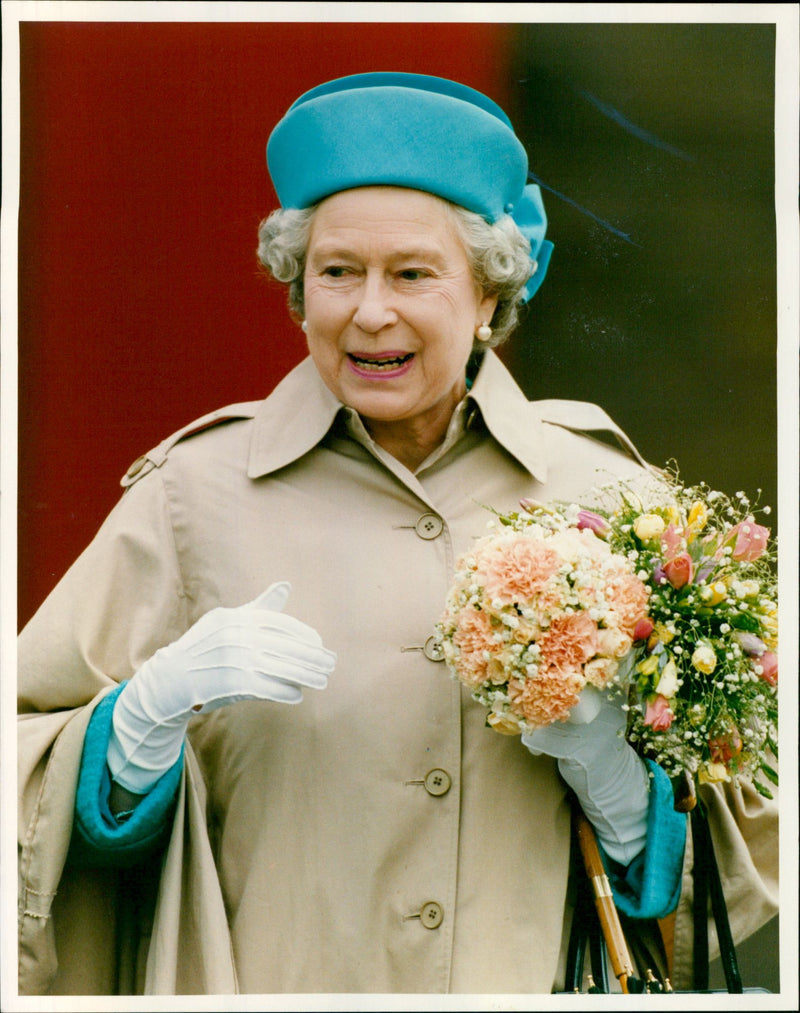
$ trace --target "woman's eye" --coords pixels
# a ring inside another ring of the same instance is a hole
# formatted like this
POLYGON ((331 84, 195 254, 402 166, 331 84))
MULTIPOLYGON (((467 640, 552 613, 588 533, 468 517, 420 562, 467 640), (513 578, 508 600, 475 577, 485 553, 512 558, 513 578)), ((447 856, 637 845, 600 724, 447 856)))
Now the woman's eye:
POLYGON ((331 278, 341 278, 346 276, 349 272, 347 267, 340 265, 331 265, 324 268, 322 274, 331 278))
POLYGON ((412 281, 420 280, 428 275, 423 269, 405 269, 400 272, 400 276, 403 280, 412 281))

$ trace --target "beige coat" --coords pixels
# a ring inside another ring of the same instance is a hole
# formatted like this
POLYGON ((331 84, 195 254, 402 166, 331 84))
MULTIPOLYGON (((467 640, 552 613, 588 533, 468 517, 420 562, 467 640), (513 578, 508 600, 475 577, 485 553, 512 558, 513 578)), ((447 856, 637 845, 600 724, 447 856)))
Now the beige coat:
MULTIPOLYGON (((548 993, 559 984, 567 894, 569 811, 553 762, 484 727, 484 711, 449 677, 430 641, 456 558, 486 526, 488 506, 514 509, 520 497, 574 499, 608 478, 642 474, 634 457, 579 431, 615 428, 595 405, 527 401, 492 352, 488 354, 471 396, 457 413, 444 444, 414 475, 371 442, 357 417, 334 401, 307 359, 267 399, 209 417, 137 461, 123 481, 129 488, 97 536, 20 638, 21 846, 20 992, 24 994, 356 992, 548 993), (327 690, 308 693, 300 706, 244 702, 194 720, 171 842, 164 856, 148 862, 151 883, 106 870, 64 870, 81 746, 91 710, 101 696, 214 606, 246 603, 277 579, 294 587, 286 610, 316 628, 339 660, 327 690)), ((777 909, 775 810, 757 797, 718 794, 715 821, 735 929, 740 937, 764 923, 777 909)))

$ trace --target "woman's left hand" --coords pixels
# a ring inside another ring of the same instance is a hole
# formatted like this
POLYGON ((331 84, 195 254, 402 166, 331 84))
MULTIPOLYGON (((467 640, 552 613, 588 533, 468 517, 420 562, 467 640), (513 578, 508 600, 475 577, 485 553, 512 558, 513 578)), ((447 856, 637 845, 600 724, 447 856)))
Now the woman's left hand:
POLYGON ((575 793, 586 815, 590 819, 607 854, 622 865, 628 865, 644 847, 646 840, 649 799, 649 774, 643 761, 624 738, 626 717, 620 706, 592 686, 586 686, 571 720, 555 723, 522 736, 522 742, 533 755, 545 754, 557 758, 560 773, 575 793))

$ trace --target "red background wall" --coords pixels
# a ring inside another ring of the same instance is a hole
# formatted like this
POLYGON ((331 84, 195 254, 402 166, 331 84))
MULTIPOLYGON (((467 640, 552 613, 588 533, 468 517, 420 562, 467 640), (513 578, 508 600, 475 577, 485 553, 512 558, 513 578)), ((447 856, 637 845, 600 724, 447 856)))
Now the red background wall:
POLYGON ((443 24, 31 23, 20 24, 21 104, 21 166, 19 273, 19 624, 23 624, 91 537, 120 493, 118 479, 137 456, 193 418, 230 402, 263 397, 304 353, 303 337, 287 315, 284 291, 257 272, 255 254, 257 222, 278 205, 265 168, 265 146, 270 130, 297 95, 322 81, 352 73, 382 69, 424 72, 462 80, 504 102, 506 25, 443 24))

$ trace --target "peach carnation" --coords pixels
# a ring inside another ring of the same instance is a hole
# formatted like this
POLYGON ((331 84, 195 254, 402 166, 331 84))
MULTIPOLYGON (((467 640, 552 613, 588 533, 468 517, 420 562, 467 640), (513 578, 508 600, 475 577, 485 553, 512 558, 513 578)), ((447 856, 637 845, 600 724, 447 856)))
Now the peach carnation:
POLYGON ((552 668, 561 673, 577 670, 597 653, 598 643, 598 626, 586 611, 557 616, 538 641, 541 663, 546 668, 552 668))
POLYGON ((541 541, 521 535, 508 541, 492 547, 484 554, 479 566, 484 582, 484 593, 489 601, 497 601, 507 604, 518 602, 530 602, 543 588, 550 577, 557 573, 562 564, 562 560, 558 553, 541 541))
POLYGON ((631 638, 639 620, 647 615, 649 592, 644 583, 633 574, 624 572, 615 576, 610 580, 605 592, 606 600, 616 620, 615 624, 631 638))
POLYGON ((510 680, 508 686, 508 693, 513 709, 533 728, 544 727, 556 721, 565 721, 576 704, 585 682, 578 671, 570 671, 562 672, 551 669, 524 680, 510 680))
POLYGON ((460 678, 468 685, 477 687, 486 679, 488 663, 485 654, 495 646, 489 617, 485 612, 472 609, 467 609, 458 616, 457 626, 452 638, 453 643, 460 652, 460 656, 455 662, 460 678))

